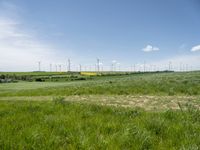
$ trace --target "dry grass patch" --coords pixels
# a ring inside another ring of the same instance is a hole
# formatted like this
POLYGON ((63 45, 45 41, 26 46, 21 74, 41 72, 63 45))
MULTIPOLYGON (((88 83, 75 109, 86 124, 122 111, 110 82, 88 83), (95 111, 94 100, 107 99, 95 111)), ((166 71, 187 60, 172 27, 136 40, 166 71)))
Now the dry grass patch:
MULTIPOLYGON (((180 109, 178 104, 180 104, 183 106, 190 104, 197 108, 200 108, 200 96, 147 96, 119 95, 120 96, 112 95, 109 96, 105 95, 83 95, 79 96, 78 95, 74 96, 71 96, 63 97, 65 101, 79 102, 84 103, 90 103, 99 105, 103 105, 127 107, 131 107, 133 108, 138 107, 147 110, 161 110, 176 109, 180 109)), ((21 96, 23 97, 0 97, 0 100, 10 100, 12 101, 16 100, 31 101, 50 101, 54 99, 56 97, 48 96, 33 96, 29 97, 25 96, 26 97, 21 96)))

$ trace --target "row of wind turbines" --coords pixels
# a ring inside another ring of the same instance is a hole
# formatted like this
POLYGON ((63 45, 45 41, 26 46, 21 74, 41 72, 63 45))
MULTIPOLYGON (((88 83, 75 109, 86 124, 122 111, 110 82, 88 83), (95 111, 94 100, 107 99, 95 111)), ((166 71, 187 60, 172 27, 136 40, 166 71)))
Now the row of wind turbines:
POLYGON ((97 58, 96 63, 92 65, 87 65, 77 64, 79 65, 72 64, 70 59, 68 59, 66 64, 65 65, 61 64, 54 64, 50 63, 49 65, 49 69, 42 69, 42 62, 40 61, 38 61, 38 70, 39 72, 43 71, 56 72, 80 72, 84 71, 95 72, 100 72, 107 71, 118 72, 122 71, 129 72, 147 72, 166 71, 176 71, 183 72, 196 70, 191 65, 180 63, 179 66, 175 65, 170 61, 169 63, 162 66, 159 66, 155 64, 147 64, 144 60, 143 64, 135 64, 127 66, 121 64, 115 60, 114 59, 111 63, 111 65, 103 65, 99 58, 97 58))

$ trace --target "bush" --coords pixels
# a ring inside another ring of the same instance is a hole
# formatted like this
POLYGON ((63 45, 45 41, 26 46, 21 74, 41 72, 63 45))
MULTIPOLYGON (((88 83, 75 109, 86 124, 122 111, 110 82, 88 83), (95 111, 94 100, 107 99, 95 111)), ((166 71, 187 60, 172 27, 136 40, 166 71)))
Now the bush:
POLYGON ((63 97, 54 97, 53 100, 54 104, 64 104, 65 102, 65 98, 63 97))
POLYGON ((44 80, 40 78, 36 78, 35 81, 38 82, 44 82, 44 80))

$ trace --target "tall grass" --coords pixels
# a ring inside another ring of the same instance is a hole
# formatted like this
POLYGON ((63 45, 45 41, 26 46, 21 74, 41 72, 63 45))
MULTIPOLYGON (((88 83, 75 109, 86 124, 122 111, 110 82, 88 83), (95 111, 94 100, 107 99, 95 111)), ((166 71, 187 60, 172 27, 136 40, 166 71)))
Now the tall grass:
POLYGON ((161 73, 155 74, 140 74, 120 76, 104 77, 97 77, 92 80, 84 81, 75 81, 58 83, 48 82, 40 83, 28 82, 18 83, 0 84, 0 96, 37 96, 54 95, 54 96, 58 95, 62 96, 73 95, 89 95, 93 94, 116 95, 128 95, 126 94, 135 95, 200 95, 200 72, 192 72, 190 73, 167 73, 159 74, 161 73))
POLYGON ((61 98, 56 98, 51 102, 0 101, 0 149, 80 149, 198 149, 200 146, 200 111, 188 106, 186 110, 183 108, 179 111, 175 111, 169 110, 165 112, 146 112, 139 109, 121 108, 111 107, 65 102, 61 98))

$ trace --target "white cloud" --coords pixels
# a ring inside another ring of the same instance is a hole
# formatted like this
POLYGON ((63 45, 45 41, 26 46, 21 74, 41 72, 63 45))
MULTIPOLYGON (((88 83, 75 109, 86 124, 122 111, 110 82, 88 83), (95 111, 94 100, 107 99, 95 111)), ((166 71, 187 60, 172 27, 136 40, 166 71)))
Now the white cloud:
POLYGON ((158 51, 161 50, 157 47, 155 47, 151 45, 147 45, 146 47, 142 49, 145 53, 146 52, 158 51))
POLYGON ((200 51, 200 45, 199 45, 192 47, 191 51, 193 52, 200 51))
POLYGON ((4 17, 0 17, 0 66, 0 70, 5 70, 9 71, 20 70, 21 68, 25 68, 29 70, 33 70, 34 68, 35 63, 39 60, 43 60, 44 62, 48 62, 54 55, 53 48, 42 43, 38 41, 36 37, 33 36, 29 33, 20 29, 20 23, 15 21, 16 20, 4 17))
POLYGON ((53 45, 46 42, 42 42, 36 35, 37 35, 37 30, 29 32, 25 26, 22 22, 17 15, 17 7, 11 4, 7 3, 0 3, 0 12, 4 12, 0 14, 0 71, 30 71, 37 70, 37 63, 38 61, 42 61, 42 66, 44 70, 44 67, 49 70, 49 63, 61 61, 65 61, 64 55, 60 56, 56 51, 53 45))

